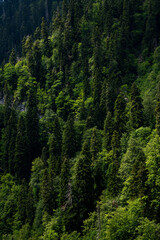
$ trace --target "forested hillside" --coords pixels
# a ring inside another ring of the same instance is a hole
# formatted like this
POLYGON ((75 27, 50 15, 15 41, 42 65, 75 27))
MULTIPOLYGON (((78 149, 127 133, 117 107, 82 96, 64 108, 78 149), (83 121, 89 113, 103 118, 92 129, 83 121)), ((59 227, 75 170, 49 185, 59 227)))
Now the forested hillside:
MULTIPOLYGON (((27 30, 23 32, 24 36, 22 43, 22 56, 17 48, 10 50, 9 62, 1 65, 0 72, 0 175, 0 240, 7 240, 114 240, 160 240, 160 64, 160 0, 64 0, 55 13, 48 18, 46 14, 41 15, 37 6, 44 1, 30 1, 30 9, 37 14, 35 24, 30 25, 30 16, 27 10, 23 9, 25 26, 27 30)), ((48 0, 48 4, 54 5, 54 0, 48 0)), ((17 12, 11 6, 10 11, 17 12)), ((4 32, 9 28, 3 27, 4 32)), ((12 43, 14 37, 10 35, 12 43)))
POLYGON ((40 26, 42 16, 45 17, 48 23, 51 21, 53 14, 56 10, 58 5, 59 7, 62 1, 58 0, 4 0, 0 0, 0 57, 0 65, 2 62, 8 62, 9 53, 12 48, 15 48, 17 53, 17 57, 21 57, 21 44, 23 37, 32 34, 36 28, 40 26))

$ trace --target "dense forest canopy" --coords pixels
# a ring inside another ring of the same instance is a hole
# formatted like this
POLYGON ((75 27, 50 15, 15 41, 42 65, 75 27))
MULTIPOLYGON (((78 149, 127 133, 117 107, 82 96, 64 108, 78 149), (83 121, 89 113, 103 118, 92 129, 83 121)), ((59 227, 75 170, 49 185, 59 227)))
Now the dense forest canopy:
POLYGON ((6 1, 0 0, 0 30, 1 34, 0 41, 0 64, 3 61, 8 62, 9 53, 12 48, 16 48, 17 56, 21 58, 21 44, 23 37, 32 34, 35 30, 40 25, 42 17, 45 17, 48 23, 52 20, 53 14, 62 1, 58 0, 4 0, 6 1))
POLYGON ((0 55, 2 63, 0 69, 0 198, 0 240, 7 240, 97 240, 156 240, 160 239, 160 107, 160 0, 70 0, 56 1, 52 0, 16 1, 6 1, 0 5, 0 55))

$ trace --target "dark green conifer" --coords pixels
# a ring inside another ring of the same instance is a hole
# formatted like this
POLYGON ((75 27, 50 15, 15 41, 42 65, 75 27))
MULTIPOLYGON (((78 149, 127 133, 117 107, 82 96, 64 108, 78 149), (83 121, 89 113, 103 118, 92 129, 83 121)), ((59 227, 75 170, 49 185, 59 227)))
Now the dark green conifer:
POLYGON ((53 190, 53 186, 52 186, 50 177, 48 171, 48 169, 44 169, 43 176, 42 175, 41 190, 41 196, 43 203, 43 210, 47 212, 48 214, 52 214, 53 212, 54 206, 55 208, 54 203, 55 200, 53 194, 54 193, 53 190))
POLYGON ((128 180, 129 183, 128 188, 129 193, 132 198, 141 197, 142 197, 145 195, 146 191, 146 187, 147 173, 145 161, 146 159, 145 155, 142 149, 139 148, 139 152, 138 150, 137 155, 135 162, 133 164, 131 174, 128 180))
POLYGON ((117 196, 120 190, 121 185, 121 181, 118 175, 118 171, 120 164, 119 154, 120 152, 120 141, 119 132, 115 130, 113 133, 111 142, 112 150, 112 160, 110 164, 109 165, 107 172, 107 191, 110 196, 117 196))
POLYGON ((61 130, 59 122, 58 117, 55 117, 53 124, 53 132, 50 136, 49 141, 49 171, 52 177, 57 175, 60 174, 61 166, 61 155, 62 141, 62 137, 61 130))
POLYGON ((125 127, 126 121, 126 116, 125 111, 126 103, 124 97, 120 94, 119 94, 115 102, 114 111, 114 126, 115 130, 119 133, 119 137, 121 137, 125 130, 126 126, 125 127))
POLYGON ((89 151, 89 147, 87 142, 84 142, 83 145, 81 154, 79 158, 76 166, 75 181, 75 190, 77 202, 77 208, 78 213, 77 218, 79 224, 81 224, 84 219, 87 218, 88 212, 91 212, 93 208, 94 200, 93 202, 94 197, 93 192, 93 181, 91 167, 91 161, 89 151))
POLYGON ((90 144, 90 149, 91 157, 92 165, 94 165, 97 158, 97 155, 100 150, 100 145, 99 140, 97 134, 97 130, 95 127, 92 132, 92 134, 90 144))
POLYGON ((157 99, 155 112, 156 116, 156 127, 158 135, 160 136, 160 84, 158 84, 157 93, 157 99))
POLYGON ((28 224, 32 225, 35 214, 35 203, 33 195, 32 187, 29 187, 27 194, 26 203, 26 223, 30 223, 28 224))
POLYGON ((62 160, 63 162, 63 157, 67 158, 71 158, 75 155, 76 149, 76 143, 75 134, 74 123, 74 119, 72 115, 70 114, 67 120, 64 131, 63 130, 62 145, 62 160))
POLYGON ((15 65, 16 63, 16 58, 15 49, 13 48, 9 58, 9 63, 10 61, 11 65, 15 65))
POLYGON ((48 33, 46 23, 44 17, 42 18, 41 29, 41 37, 43 41, 43 48, 42 50, 44 55, 48 57, 52 56, 51 55, 51 46, 50 41, 48 37, 48 33))
POLYGON ((108 113, 105 120, 104 125, 104 135, 103 142, 103 146, 107 151, 111 150, 111 142, 113 131, 113 121, 112 116, 110 112, 108 112, 108 113))
POLYGON ((60 185, 60 197, 59 201, 62 208, 63 206, 65 209, 67 202, 67 198, 68 186, 70 178, 70 160, 66 157, 64 157, 63 159, 62 168, 61 166, 60 185))
POLYGON ((8 124, 7 128, 8 127, 10 129, 8 133, 9 135, 9 139, 8 152, 8 156, 9 172, 13 175, 15 175, 14 167, 15 167, 14 157, 15 155, 15 140, 17 133, 17 115, 15 109, 12 109, 10 118, 8 124))
POLYGON ((36 91, 33 86, 33 88, 29 90, 28 98, 27 103, 26 123, 27 139, 28 143, 27 147, 28 145, 27 164, 27 168, 30 172, 32 162, 40 153, 39 133, 39 120, 38 115, 37 102, 36 91))
POLYGON ((139 90, 135 82, 134 82, 131 88, 131 121, 132 127, 136 129, 137 128, 141 127, 143 124, 144 119, 143 116, 143 110, 142 99, 141 99, 139 90))
POLYGON ((18 204, 17 215, 18 219, 20 222, 21 226, 25 224, 26 222, 26 205, 27 197, 28 187, 26 181, 23 179, 22 183, 21 183, 19 192, 18 197, 18 204))
POLYGON ((8 83, 6 82, 4 86, 4 126, 6 127, 8 123, 11 112, 11 96, 8 83))
POLYGON ((15 141, 15 150, 14 165, 14 169, 16 177, 20 179, 27 178, 29 174, 29 172, 28 174, 29 169, 27 169, 27 138, 26 131, 25 120, 23 116, 24 115, 21 115, 18 121, 17 131, 17 135, 15 141))

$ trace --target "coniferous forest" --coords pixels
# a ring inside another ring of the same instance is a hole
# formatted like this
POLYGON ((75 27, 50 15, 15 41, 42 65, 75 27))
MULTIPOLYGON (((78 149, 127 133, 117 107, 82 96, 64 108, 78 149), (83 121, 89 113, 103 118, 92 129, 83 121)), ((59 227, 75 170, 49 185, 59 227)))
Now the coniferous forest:
POLYGON ((49 0, 5 0, 0 2, 0 153, 0 240, 160 240, 160 235, 160 0, 65 0, 61 1, 49 0))

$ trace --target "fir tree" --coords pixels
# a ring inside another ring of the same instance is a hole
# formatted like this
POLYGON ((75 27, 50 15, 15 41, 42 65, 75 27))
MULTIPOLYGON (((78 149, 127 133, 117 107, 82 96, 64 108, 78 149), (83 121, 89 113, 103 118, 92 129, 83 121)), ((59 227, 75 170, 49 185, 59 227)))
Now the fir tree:
POLYGON ((9 58, 9 62, 13 65, 17 64, 16 63, 16 58, 15 49, 13 48, 9 58))
POLYGON ((50 177, 48 173, 48 170, 46 169, 44 169, 43 176, 42 175, 41 190, 41 196, 43 203, 43 210, 47 212, 47 213, 51 215, 53 211, 54 207, 55 208, 54 204, 55 198, 54 200, 54 195, 53 186, 52 186, 50 177))
POLYGON ((37 103, 36 92, 34 88, 31 88, 29 92, 27 104, 26 124, 27 138, 28 143, 27 146, 28 146, 27 153, 28 151, 27 158, 28 156, 27 164, 27 168, 30 172, 32 161, 39 155, 40 151, 39 134, 39 121, 38 114, 37 103))
POLYGON ((43 41, 43 54, 47 56, 48 57, 52 56, 51 55, 51 46, 50 41, 48 37, 48 33, 46 23, 44 17, 42 18, 41 29, 41 37, 43 41))
POLYGON ((17 215, 19 222, 20 220, 21 226, 25 224, 26 222, 26 205, 27 197, 28 187, 26 181, 23 179, 22 183, 21 183, 19 192, 18 197, 18 206, 17 213, 18 217, 17 215))
POLYGON ((125 130, 126 118, 125 110, 126 104, 124 97, 120 94, 119 94, 115 102, 114 111, 114 126, 115 130, 119 133, 119 137, 121 137, 125 130))
POLYGON ((15 155, 14 160, 15 164, 14 165, 14 169, 16 177, 20 179, 27 178, 29 175, 29 169, 27 169, 27 138, 26 131, 25 120, 23 116, 24 115, 21 115, 18 121, 17 132, 17 134, 15 142, 15 155))
POLYGON ((136 129, 137 128, 141 127, 143 124, 144 119, 143 116, 143 109, 142 100, 140 96, 140 93, 138 87, 137 87, 135 82, 134 82, 131 88, 131 121, 132 127, 136 129))
POLYGON ((158 135, 160 136, 160 84, 158 84, 157 93, 157 99, 155 112, 156 116, 156 127, 158 135))
POLYGON ((92 132, 92 134, 90 144, 90 149, 92 164, 94 165, 96 161, 98 152, 100 151, 100 145, 97 134, 97 130, 95 127, 92 132))
POLYGON ((14 169, 15 165, 14 159, 15 151, 15 140, 17 133, 17 115, 15 109, 12 109, 10 118, 8 124, 8 128, 10 129, 8 133, 9 135, 10 140, 9 138, 8 154, 8 157, 9 171, 12 175, 15 175, 14 169))
POLYGON ((62 208, 63 207, 65 208, 67 205, 67 197, 68 187, 70 176, 70 162, 68 158, 64 156, 62 165, 61 169, 60 182, 60 197, 59 201, 62 208))
POLYGON ((107 151, 111 150, 111 142, 113 131, 113 121, 112 116, 110 112, 108 112, 108 113, 105 120, 104 125, 104 135, 103 142, 103 146, 107 151))
POLYGON ((74 122, 73 116, 70 114, 67 120, 64 131, 63 130, 62 145, 62 160, 64 156, 64 158, 71 158, 75 155, 76 149, 76 141, 75 137, 74 122))
POLYGON ((76 197, 76 218, 77 226, 81 226, 83 220, 87 218, 88 214, 89 211, 90 213, 93 209, 94 201, 93 202, 94 197, 93 182, 91 167, 91 161, 89 151, 89 147, 87 142, 84 142, 83 145, 81 154, 76 165, 75 182, 75 187, 74 185, 76 197))
POLYGON ((146 187, 147 173, 145 161, 146 159, 145 155, 142 149, 139 149, 138 154, 137 152, 137 157, 132 167, 131 175, 130 176, 128 180, 129 185, 128 188, 129 193, 132 198, 139 197, 143 197, 145 195, 146 191, 146 187))

